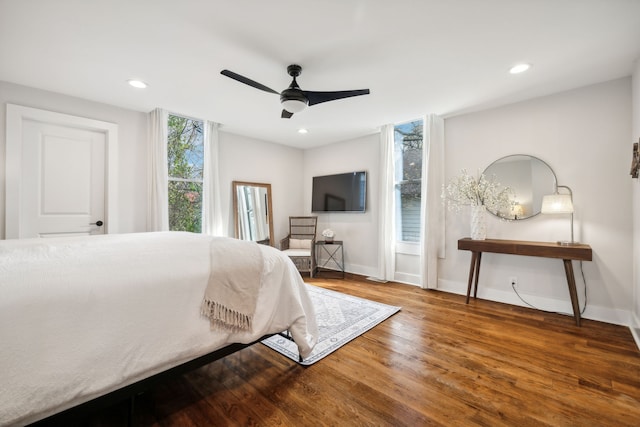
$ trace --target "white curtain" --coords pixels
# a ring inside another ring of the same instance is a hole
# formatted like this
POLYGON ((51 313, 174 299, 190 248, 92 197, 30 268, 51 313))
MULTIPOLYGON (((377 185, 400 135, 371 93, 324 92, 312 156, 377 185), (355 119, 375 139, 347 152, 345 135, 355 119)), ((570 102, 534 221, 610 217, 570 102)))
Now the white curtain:
POLYGON ((220 203, 219 153, 219 137, 218 132, 219 124, 210 121, 206 121, 204 135, 204 160, 203 183, 203 202, 202 206, 203 212, 202 233, 215 236, 223 236, 223 228, 222 213, 220 203))
POLYGON ((394 155, 394 124, 389 124, 382 127, 380 134, 380 178, 379 223, 378 264, 379 268, 378 279, 389 281, 394 280, 395 266, 395 248, 396 244, 395 227, 395 209, 394 164, 395 160, 394 155))
POLYGON ((168 115, 166 111, 158 108, 149 113, 148 169, 148 198, 147 231, 165 231, 169 230, 168 210, 168 174, 167 151, 167 137, 168 115))
POLYGON ((422 288, 436 288, 438 277, 437 265, 439 257, 444 259, 444 222, 445 218, 444 205, 441 200, 441 193, 444 182, 444 120, 436 115, 430 114, 425 118, 423 134, 424 135, 421 190, 421 205, 420 272, 422 288))

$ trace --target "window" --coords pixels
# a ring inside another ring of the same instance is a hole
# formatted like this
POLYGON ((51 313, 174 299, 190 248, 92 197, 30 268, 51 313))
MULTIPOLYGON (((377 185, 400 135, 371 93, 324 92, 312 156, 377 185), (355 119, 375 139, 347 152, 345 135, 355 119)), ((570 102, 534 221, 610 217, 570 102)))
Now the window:
POLYGON ((167 146, 168 176, 169 230, 177 231, 202 232, 202 199, 204 154, 203 121, 172 115, 168 115, 167 146))
POLYGON ((396 220, 396 229, 397 241, 418 243, 420 239, 421 209, 420 210, 421 199, 422 152, 423 144, 423 120, 418 120, 407 123, 396 125, 394 129, 395 158, 396 220))

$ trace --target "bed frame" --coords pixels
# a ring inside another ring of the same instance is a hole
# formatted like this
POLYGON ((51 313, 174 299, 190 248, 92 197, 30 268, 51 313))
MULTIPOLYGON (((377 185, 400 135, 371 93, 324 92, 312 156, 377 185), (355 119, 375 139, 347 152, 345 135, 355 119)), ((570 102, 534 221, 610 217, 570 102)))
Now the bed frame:
POLYGON ((150 389, 157 384, 188 372, 242 350, 276 334, 269 334, 247 344, 234 343, 164 371, 78 405, 38 421, 29 425, 37 427, 64 425, 73 425, 99 410, 124 401, 129 400, 129 408, 127 420, 128 427, 133 425, 135 410, 135 396, 150 389))

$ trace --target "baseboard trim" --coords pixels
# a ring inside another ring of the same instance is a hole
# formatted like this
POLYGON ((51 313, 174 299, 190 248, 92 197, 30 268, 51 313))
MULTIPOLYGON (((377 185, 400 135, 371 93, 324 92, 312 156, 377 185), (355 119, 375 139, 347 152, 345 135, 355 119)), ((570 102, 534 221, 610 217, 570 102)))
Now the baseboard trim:
POLYGON ((388 283, 389 281, 384 279, 380 279, 375 277, 368 276, 370 277, 366 277, 366 281, 367 280, 379 283, 388 283))
MULTIPOLYGON (((630 327, 632 323, 632 316, 631 311, 615 309, 589 304, 582 316, 582 318, 630 327)), ((525 294, 520 293, 526 300, 537 308, 547 311, 573 316, 571 304, 569 300, 562 300, 558 299, 525 294)), ((506 291, 490 288, 479 287, 478 294, 478 298, 519 306, 532 308, 530 306, 522 302, 513 291, 506 291)), ((438 290, 462 295, 466 295, 467 283, 439 279, 438 284, 438 290)))
POLYGON ((636 344, 639 350, 640 350, 640 319, 634 314, 636 313, 632 313, 631 317, 631 321, 630 330, 636 344))
POLYGON ((394 276, 394 281, 401 283, 413 285, 418 286, 420 286, 420 276, 418 275, 406 273, 396 272, 394 276))
POLYGON ((355 264, 345 263, 345 273, 349 272, 356 275, 363 276, 364 278, 369 277, 376 277, 378 273, 378 270, 365 266, 355 264))

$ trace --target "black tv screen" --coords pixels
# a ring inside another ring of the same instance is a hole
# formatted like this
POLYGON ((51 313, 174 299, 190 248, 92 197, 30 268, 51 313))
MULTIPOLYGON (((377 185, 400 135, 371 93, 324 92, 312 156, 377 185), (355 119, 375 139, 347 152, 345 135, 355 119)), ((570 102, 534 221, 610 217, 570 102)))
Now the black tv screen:
POLYGON ((366 203, 366 171, 359 171, 332 175, 313 177, 312 196, 312 212, 364 212, 366 203))

